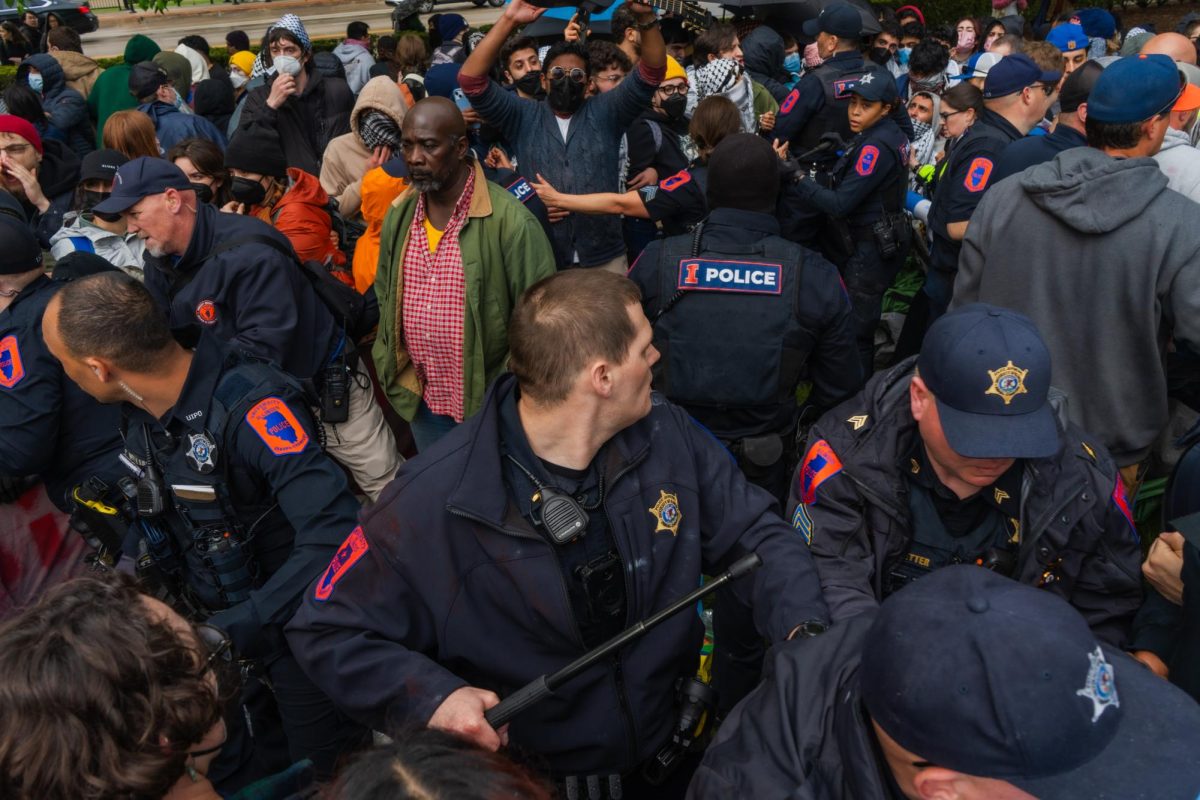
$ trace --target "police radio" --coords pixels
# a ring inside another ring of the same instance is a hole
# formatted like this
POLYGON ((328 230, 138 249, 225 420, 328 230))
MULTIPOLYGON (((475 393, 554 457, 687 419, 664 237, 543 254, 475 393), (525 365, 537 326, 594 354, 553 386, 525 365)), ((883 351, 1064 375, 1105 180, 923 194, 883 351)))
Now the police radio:
POLYGON ((586 532, 590 518, 587 512, 599 507, 603 501, 604 491, 604 480, 601 476, 599 497, 595 504, 588 508, 571 496, 543 483, 511 455, 505 455, 531 481, 537 490, 531 498, 538 508, 535 514, 535 520, 546 532, 555 543, 561 545, 569 543, 586 532))
POLYGON ((162 477, 157 468, 153 445, 148 424, 142 424, 142 431, 145 443, 146 464, 136 486, 136 507, 138 515, 142 517, 156 517, 162 514, 165 508, 162 477))

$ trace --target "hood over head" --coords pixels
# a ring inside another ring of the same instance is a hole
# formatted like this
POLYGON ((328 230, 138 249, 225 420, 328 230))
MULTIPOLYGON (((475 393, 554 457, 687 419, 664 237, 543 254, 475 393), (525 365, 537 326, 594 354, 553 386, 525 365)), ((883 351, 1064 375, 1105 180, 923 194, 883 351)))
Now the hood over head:
POLYGON ((1116 159, 1092 147, 1078 147, 1063 151, 1052 160, 1028 169, 1019 179, 1021 187, 1035 205, 1073 229, 1086 234, 1101 234, 1110 232, 1139 216, 1156 197, 1167 189, 1168 180, 1153 158, 1116 159), (1121 198, 1116 203, 1110 198, 1121 198))
POLYGON ((350 123, 352 130, 356 136, 360 135, 359 126, 362 114, 369 110, 376 110, 386 114, 393 119, 398 127, 402 126, 407 108, 397 83, 386 76, 379 76, 372 79, 365 84, 359 94, 352 111, 350 123))
POLYGON ((48 54, 42 53, 29 56, 19 66, 17 72, 17 80, 24 80, 28 74, 31 67, 43 75, 43 96, 49 98, 59 93, 65 86, 65 78, 62 68, 54 57, 48 54))
POLYGON ((124 63, 129 66, 144 61, 148 61, 161 52, 161 48, 150 38, 141 34, 137 34, 129 39, 124 50, 124 63))
POLYGON ((191 70, 190 83, 195 84, 209 78, 209 69, 207 63, 202 55, 194 49, 184 44, 180 44, 175 48, 175 53, 184 57, 189 63, 191 70))

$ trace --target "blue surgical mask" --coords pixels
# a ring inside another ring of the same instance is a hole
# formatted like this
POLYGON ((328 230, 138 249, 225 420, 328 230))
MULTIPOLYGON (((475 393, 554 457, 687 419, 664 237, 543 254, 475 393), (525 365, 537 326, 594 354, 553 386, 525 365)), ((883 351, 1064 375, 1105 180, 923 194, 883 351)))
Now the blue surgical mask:
POLYGON ((903 66, 907 66, 912 51, 912 47, 901 47, 896 54, 896 58, 899 65, 903 66))
POLYGON ((40 94, 42 93, 44 86, 44 77, 39 73, 34 73, 30 72, 27 77, 28 84, 32 90, 40 94))
POLYGON ((783 64, 784 68, 790 73, 797 74, 801 72, 802 62, 799 52, 786 55, 783 64))

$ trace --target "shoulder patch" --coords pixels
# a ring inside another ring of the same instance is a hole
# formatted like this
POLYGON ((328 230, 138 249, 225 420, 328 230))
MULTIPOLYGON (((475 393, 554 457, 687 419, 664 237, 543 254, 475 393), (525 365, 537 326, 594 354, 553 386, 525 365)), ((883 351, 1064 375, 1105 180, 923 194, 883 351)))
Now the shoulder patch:
POLYGON ((670 192, 690 182, 692 178, 690 172, 686 169, 684 169, 674 175, 668 177, 660 182, 659 186, 663 191, 670 192))
POLYGON ((964 186, 969 192, 976 193, 982 191, 987 187, 993 168, 993 163, 991 159, 984 157, 977 157, 971 162, 964 180, 964 186))
POLYGON ((1123 482, 1119 474, 1116 479, 1114 489, 1112 495, 1112 500, 1129 525, 1134 536, 1135 540, 1140 540, 1133 517, 1131 508, 1125 491, 1123 482))
POLYGON ((523 176, 519 176, 517 179, 506 187, 508 192, 523 203, 527 203, 534 194, 533 188, 523 176))
POLYGON ((862 75, 851 78, 836 80, 833 83, 834 97, 837 99, 845 99, 850 97, 854 90, 858 88, 862 75))
POLYGON ((800 500, 802 504, 812 504, 816 499, 818 489, 826 481, 843 470, 843 465, 825 439, 819 439, 808 450, 798 476, 800 492, 800 500))
POLYGON ((799 97, 799 90, 794 88, 785 98, 781 104, 779 110, 781 115, 788 114, 794 107, 799 97))
POLYGON ((307 434, 293 412, 281 398, 269 397, 258 402, 246 414, 246 421, 276 457, 303 452, 309 440, 307 434))
POLYGON ((689 258, 680 259, 677 288, 684 290, 779 295, 782 291, 782 265, 754 262, 745 262, 689 258))
POLYGON ((0 388, 7 389, 12 389, 24 378, 25 372, 16 335, 9 335, 0 340, 0 388))
POLYGON ((356 563, 369 551, 369 544, 365 538, 360 524, 351 533, 339 548, 327 569, 316 584, 314 594, 314 598, 318 601, 324 602, 330 597, 336 584, 349 570, 356 563))
POLYGON ((864 177, 872 174, 877 164, 879 157, 879 151, 877 147, 873 145, 865 145, 860 151, 855 166, 855 170, 858 175, 864 177))
POLYGON ((198 304, 195 310, 195 317, 202 323, 206 325, 214 325, 217 321, 217 310, 214 302, 210 299, 205 299, 198 304))

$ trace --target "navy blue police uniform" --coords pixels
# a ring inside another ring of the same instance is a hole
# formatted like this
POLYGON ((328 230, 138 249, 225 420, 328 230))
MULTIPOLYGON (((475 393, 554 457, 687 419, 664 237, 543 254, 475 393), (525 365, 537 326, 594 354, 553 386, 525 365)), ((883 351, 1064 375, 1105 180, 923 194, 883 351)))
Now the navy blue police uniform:
MULTIPOLYGON (((64 372, 61 364, 48 350, 42 335, 42 318, 46 308, 61 283, 42 276, 24 288, 0 315, 0 476, 8 478, 42 477, 50 500, 61 510, 69 513, 74 506, 67 496, 93 476, 113 488, 121 474, 115 459, 120 449, 119 411, 116 407, 103 405, 81 390, 64 372)), ((34 248, 38 246, 31 232, 28 237, 34 248)))
POLYGON ((706 195, 707 185, 707 168, 704 164, 697 162, 675 174, 666 177, 657 184, 640 189, 639 194, 652 222, 660 225, 666 236, 680 235, 692 229, 707 213, 708 208, 706 195))
POLYGON ((127 549, 171 591, 181 611, 195 621, 205 621, 229 634, 235 654, 273 688, 274 704, 260 682, 249 681, 242 700, 262 731, 283 725, 289 750, 274 762, 261 743, 247 748, 241 713, 229 715, 230 739, 215 768, 214 782, 234 788, 253 776, 280 770, 299 758, 312 758, 319 772, 330 775, 339 752, 360 742, 361 730, 341 716, 300 670, 283 637, 283 626, 295 610, 305 586, 319 574, 355 523, 359 508, 339 467, 322 450, 306 397, 298 382, 275 367, 219 341, 210 334, 200 334, 181 396, 162 419, 127 404, 122 424, 126 444, 120 460, 138 482, 139 502, 127 549), (145 502, 152 491, 161 497, 160 503, 145 502), (275 722, 257 716, 278 713, 275 722))
MULTIPOLYGON (((883 297, 907 257, 912 232, 904 208, 907 187, 908 137, 887 117, 854 137, 832 170, 829 188, 811 179, 800 179, 793 188, 799 200, 829 217, 823 254, 839 267, 853 305, 858 349, 866 376, 873 371, 875 333, 881 314, 883 297)), ((898 95, 893 77, 884 70, 866 71, 851 91, 867 100, 898 104, 898 95)))

